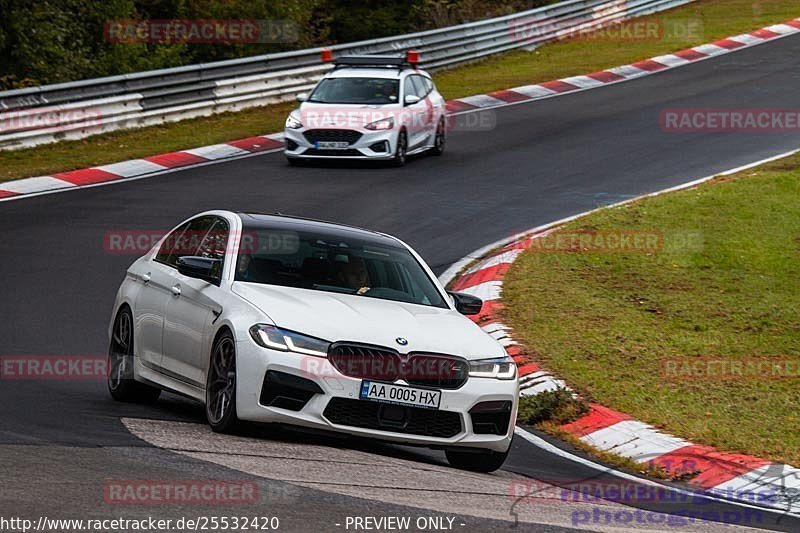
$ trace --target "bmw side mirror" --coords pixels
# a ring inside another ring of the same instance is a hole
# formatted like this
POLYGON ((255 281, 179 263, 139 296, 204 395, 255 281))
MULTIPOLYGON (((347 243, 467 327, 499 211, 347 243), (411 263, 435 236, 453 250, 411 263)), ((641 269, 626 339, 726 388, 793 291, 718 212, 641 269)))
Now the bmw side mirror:
POLYGON ((466 293, 448 291, 448 293, 453 299, 457 311, 465 315, 474 315, 479 314, 482 308, 483 302, 480 298, 474 296, 466 293))
POLYGON ((413 94, 409 94, 405 96, 404 100, 404 104, 407 105, 412 105, 417 103, 421 100, 419 96, 413 94))
POLYGON ((302 103, 308 100, 308 93, 303 92, 296 95, 296 100, 300 103, 302 103))
POLYGON ((196 256, 183 256, 178 258, 177 263, 178 272, 188 277, 204 280, 212 284, 219 285, 220 281, 220 274, 222 262, 220 259, 196 256))

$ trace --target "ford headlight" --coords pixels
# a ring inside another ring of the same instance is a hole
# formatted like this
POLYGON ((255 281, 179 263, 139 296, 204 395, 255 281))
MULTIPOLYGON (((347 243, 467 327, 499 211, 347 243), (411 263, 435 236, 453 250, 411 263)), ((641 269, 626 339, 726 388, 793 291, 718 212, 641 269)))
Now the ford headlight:
POLYGON ((516 378, 516 364, 510 356, 506 355, 505 357, 477 360, 469 362, 470 368, 469 377, 494 378, 504 380, 510 380, 516 378))
POLYGON ((381 119, 374 122, 368 124, 364 126, 366 129, 373 130, 391 130, 394 126, 394 117, 389 117, 387 118, 381 119))
POLYGON ((250 335, 256 343, 264 347, 282 351, 286 351, 315 356, 327 357, 328 350, 330 343, 320 339, 266 324, 256 324, 249 329, 250 335))
POLYGON ((290 114, 287 118, 285 124, 286 128, 294 129, 298 129, 303 127, 302 123, 299 119, 294 116, 290 114))

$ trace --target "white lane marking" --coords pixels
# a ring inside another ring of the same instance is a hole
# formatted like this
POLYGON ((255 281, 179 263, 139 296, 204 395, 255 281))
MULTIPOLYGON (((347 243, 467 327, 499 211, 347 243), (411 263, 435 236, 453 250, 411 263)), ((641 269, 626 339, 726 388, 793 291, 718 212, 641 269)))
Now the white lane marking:
POLYGON ((222 159, 240 155, 249 154, 250 152, 237 147, 226 144, 218 144, 214 145, 191 149, 182 151, 211 160, 222 159))
POLYGON ((691 49, 699 53, 711 56, 727 53, 729 50, 719 46, 712 44, 706 44, 698 46, 691 49))
POLYGON ((511 90, 515 92, 520 93, 535 99, 556 94, 558 92, 544 87, 540 85, 527 85, 513 88, 511 90))
POLYGON ((492 97, 488 95, 476 95, 472 96, 464 97, 457 100, 480 108, 489 107, 494 107, 502 105, 507 103, 502 100, 492 97))
POLYGON ((675 67, 683 65, 690 62, 689 60, 683 58, 673 54, 668 54, 651 58, 651 60, 664 65, 671 67, 675 67))
POLYGON ((75 184, 50 176, 40 176, 5 182, 0 182, 0 190, 12 192, 20 194, 26 194, 55 189, 69 188, 76 187, 75 184))
POLYGON ((564 82, 581 88, 592 88, 601 85, 605 83, 600 81, 584 75, 579 75, 562 79, 558 81, 564 82))
POLYGON ((607 69, 606 71, 629 79, 650 74, 652 72, 630 65, 625 65, 621 66, 607 69))
POLYGON ((730 37, 727 39, 731 40, 742 43, 742 44, 751 45, 763 42, 765 40, 761 38, 748 34, 742 34, 735 36, 730 37))
POLYGON ((462 289, 460 291, 477 297, 481 299, 485 302, 499 299, 502 288, 502 281, 489 281, 477 285, 462 289))
POLYGON ((140 158, 111 164, 92 167, 109 173, 125 177, 130 177, 164 170, 169 168, 140 158))

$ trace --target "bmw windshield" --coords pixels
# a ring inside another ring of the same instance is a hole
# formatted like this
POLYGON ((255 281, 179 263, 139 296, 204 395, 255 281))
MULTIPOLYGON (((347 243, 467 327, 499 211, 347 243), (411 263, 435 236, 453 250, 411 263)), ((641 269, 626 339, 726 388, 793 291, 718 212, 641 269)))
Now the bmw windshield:
POLYGON ((358 234, 347 232, 342 233, 267 229, 257 227, 244 230, 237 260, 235 280, 254 283, 292 287, 396 301, 442 308, 448 308, 441 294, 415 257, 405 248, 399 245, 390 245, 382 241, 357 238, 358 234))
POLYGON ((309 98, 308 102, 332 104, 366 104, 377 105, 398 103, 399 81, 395 79, 377 78, 326 78, 321 80, 309 98))

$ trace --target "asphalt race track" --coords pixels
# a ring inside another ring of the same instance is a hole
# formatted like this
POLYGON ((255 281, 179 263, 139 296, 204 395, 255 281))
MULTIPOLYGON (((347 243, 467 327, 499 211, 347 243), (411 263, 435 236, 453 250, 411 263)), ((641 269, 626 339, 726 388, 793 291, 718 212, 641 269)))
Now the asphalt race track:
MULTIPOLYGON (((134 255, 110 254, 104 250, 104 235, 109 231, 169 229, 185 217, 212 208, 292 214, 349 223, 392 233, 414 246, 439 273, 472 250, 525 229, 611 202, 672 186, 800 147, 800 133, 665 133, 658 122, 665 108, 797 108, 800 104, 800 37, 795 36, 632 81, 541 101, 474 113, 496 127, 470 129, 465 123, 450 134, 444 157, 419 157, 402 169, 339 165, 290 168, 281 153, 269 154, 171 173, 148 179, 0 203, 0 220, 3 291, 0 301, 0 355, 100 355, 106 353, 108 322, 115 291, 134 255)), ((344 531, 346 516, 452 516, 459 531, 509 530, 517 513, 520 530, 563 531, 572 529, 576 510, 592 510, 596 504, 547 501, 515 506, 507 491, 510 480, 525 477, 555 484, 583 479, 598 474, 517 439, 505 470, 487 477, 448 469, 441 453, 258 428, 245 437, 222 438, 211 433, 202 423, 202 409, 189 401, 166 394, 153 408, 112 403, 101 380, 5 380, 0 381, 0 508, 7 514, 69 518, 154 516, 164 518, 204 514, 278 515, 283 531, 344 531), (234 479, 259 481, 260 503, 244 508, 109 505, 102 496, 105 482, 116 479, 234 479)), ((769 513, 760 526, 798 531, 798 521, 769 513)), ((592 530, 637 531, 635 524, 580 524, 592 530)), ((661 530, 731 530, 730 526, 695 524, 685 528, 665 527, 661 530)))

